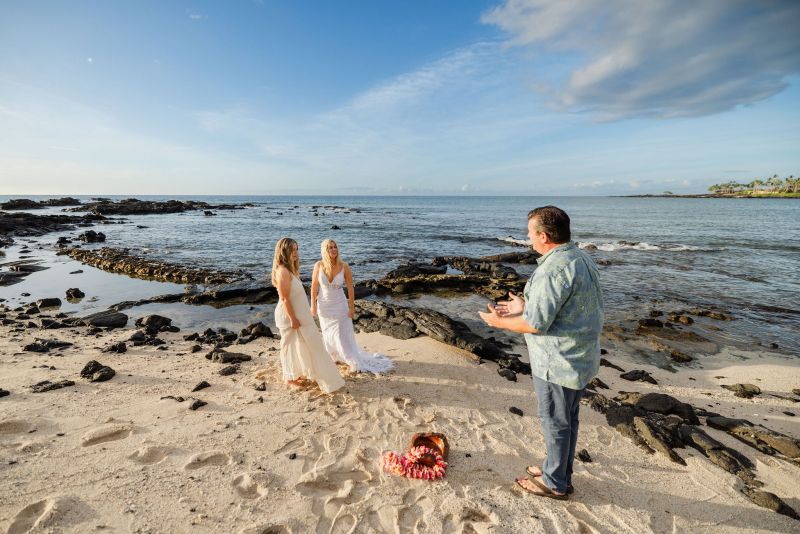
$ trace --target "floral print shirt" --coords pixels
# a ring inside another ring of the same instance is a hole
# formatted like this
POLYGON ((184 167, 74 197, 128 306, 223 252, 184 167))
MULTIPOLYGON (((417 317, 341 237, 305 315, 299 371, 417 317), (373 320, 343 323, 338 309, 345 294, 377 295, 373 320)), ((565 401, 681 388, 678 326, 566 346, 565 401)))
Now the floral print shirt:
POLYGON ((600 357, 600 346, 599 339, 604 319, 602 294, 597 266, 590 257, 573 243, 566 243, 551 250, 537 260, 538 265, 525 287, 524 293, 525 305, 523 317, 531 326, 539 330, 540 334, 525 334, 533 374, 541 379, 571 389, 583 389, 598 372, 600 357))

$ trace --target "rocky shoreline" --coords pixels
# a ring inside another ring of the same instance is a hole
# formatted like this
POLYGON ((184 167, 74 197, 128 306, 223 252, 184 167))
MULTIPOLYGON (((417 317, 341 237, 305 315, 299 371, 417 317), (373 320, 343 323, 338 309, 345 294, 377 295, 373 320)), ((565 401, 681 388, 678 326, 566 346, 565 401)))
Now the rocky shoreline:
MULTIPOLYGON (((379 333, 401 341, 426 336, 472 354, 475 364, 497 363, 496 372, 508 381, 517 382, 517 374, 530 375, 530 366, 502 340, 480 336, 465 324, 437 311, 368 299, 374 296, 404 297, 418 294, 457 295, 477 294, 494 300, 505 296, 508 291, 521 292, 526 280, 511 265, 530 265, 537 260, 533 252, 517 252, 475 258, 458 256, 435 257, 428 265, 413 262, 389 272, 381 278, 362 282, 356 288, 356 328, 365 333, 379 333)), ((609 387, 598 377, 593 381, 584 402, 605 416, 607 424, 648 454, 659 453, 672 462, 687 465, 676 449, 696 449, 711 463, 741 480, 740 492, 757 505, 794 519, 800 519, 792 505, 776 493, 763 490, 764 482, 758 478, 757 460, 712 437, 707 428, 722 432, 760 453, 800 469, 800 440, 746 419, 730 417, 684 402, 667 393, 618 391, 616 396, 599 392, 609 387)), ((244 273, 205 270, 136 257, 126 249, 66 247, 66 239, 59 253, 109 272, 156 280, 213 286, 179 293, 117 303, 108 310, 77 318, 57 311, 61 301, 54 297, 12 308, 0 304, 0 325, 13 335, 42 335, 20 349, 24 352, 58 353, 75 343, 49 335, 56 331, 69 331, 72 335, 91 337, 127 327, 130 318, 122 311, 147 304, 162 303, 208 304, 217 307, 274 303, 278 297, 274 287, 246 280, 244 273)), ((721 341, 714 335, 737 317, 731 311, 689 306, 677 310, 652 309, 647 317, 633 317, 621 323, 607 325, 603 336, 604 354, 633 352, 661 358, 672 371, 700 364, 698 355, 719 353, 721 341)), ((249 358, 225 349, 233 345, 244 345, 260 338, 276 338, 264 323, 252 323, 237 334, 220 328, 185 335, 189 353, 208 351, 205 358, 226 365, 218 370, 221 376, 235 375, 249 358)), ((9 236, 39 236, 50 232, 112 222, 101 213, 123 214, 123 208, 101 211, 85 207, 94 214, 84 216, 16 214, 0 213, 0 233, 9 236)), ((170 350, 159 334, 179 331, 168 317, 152 315, 136 322, 137 329, 127 338, 104 348, 104 352, 125 353, 128 345, 170 350)), ((659 382, 647 369, 626 369, 603 358, 603 366, 614 369, 622 380, 659 388, 659 382)), ((80 374, 91 382, 113 380, 115 370, 94 360, 80 374)), ((748 400, 766 393, 753 383, 720 384, 739 398, 748 400)), ((30 392, 42 393, 76 385, 71 376, 57 381, 46 380, 30 385, 30 392)), ((9 266, 11 278, 36 272, 35 258, 9 266)), ((790 391, 767 394, 793 403, 800 402, 800 388, 790 391)), ((185 203, 166 203, 153 209, 188 209, 185 203)), ((205 401, 192 397, 191 410, 201 409, 205 401)), ((0 398, 16 394, 0 383, 0 398)))
POLYGON ((187 284, 230 284, 246 277, 245 273, 238 273, 189 267, 157 260, 147 259, 131 254, 128 249, 122 249, 107 247, 99 249, 85 249, 74 247, 61 249, 57 254, 68 256, 80 262, 103 270, 108 272, 119 273, 144 279, 187 284))

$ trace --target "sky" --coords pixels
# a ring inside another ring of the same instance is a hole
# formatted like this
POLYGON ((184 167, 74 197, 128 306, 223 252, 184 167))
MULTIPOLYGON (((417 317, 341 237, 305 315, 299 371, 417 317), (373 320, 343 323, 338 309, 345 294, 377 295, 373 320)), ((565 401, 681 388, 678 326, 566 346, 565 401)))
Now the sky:
POLYGON ((712 183, 800 173, 800 2, 771 0, 611 0, 371 0, 90 1, 0 0, 0 195, 48 194, 261 195, 598 195, 704 192, 712 183))

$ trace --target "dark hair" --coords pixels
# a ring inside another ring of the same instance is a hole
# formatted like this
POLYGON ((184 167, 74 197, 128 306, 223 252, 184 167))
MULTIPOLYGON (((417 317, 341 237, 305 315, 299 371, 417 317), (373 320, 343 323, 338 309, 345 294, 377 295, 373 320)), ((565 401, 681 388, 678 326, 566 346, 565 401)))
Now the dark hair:
POLYGON ((570 223, 570 219, 566 212, 552 205, 542 207, 538 207, 530 211, 528 215, 528 220, 536 218, 539 231, 546 233, 551 241, 555 243, 560 244, 569 242, 571 238, 570 223))

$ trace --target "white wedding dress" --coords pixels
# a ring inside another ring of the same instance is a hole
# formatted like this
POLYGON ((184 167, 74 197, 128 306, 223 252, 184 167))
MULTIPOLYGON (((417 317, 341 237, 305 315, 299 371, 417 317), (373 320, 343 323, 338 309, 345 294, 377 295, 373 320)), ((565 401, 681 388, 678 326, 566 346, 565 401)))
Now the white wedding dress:
POLYGON ((289 297, 296 317, 300 324, 300 328, 291 329, 291 321, 281 300, 277 306, 275 312, 275 323, 281 334, 281 347, 280 356, 284 381, 295 380, 302 377, 315 381, 323 392, 330 393, 343 387, 345 383, 335 364, 329 357, 311 313, 309 303, 303 286, 299 279, 293 275, 289 297))
POLYGON ((343 291, 344 279, 344 268, 330 282, 320 267, 318 284, 319 290, 317 298, 317 310, 320 322, 324 344, 328 352, 335 361, 343 361, 354 371, 368 372, 378 374, 388 372, 394 368, 394 363, 389 357, 376 353, 372 354, 361 349, 356 341, 352 319, 348 315, 349 310, 348 301, 343 291))

